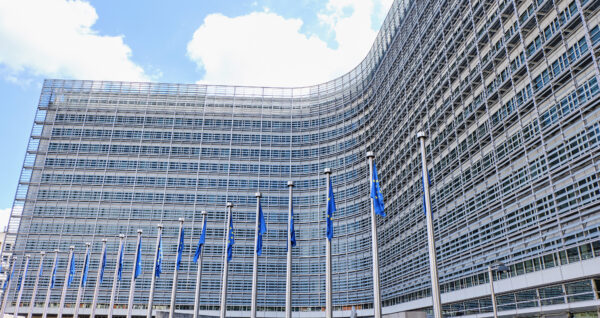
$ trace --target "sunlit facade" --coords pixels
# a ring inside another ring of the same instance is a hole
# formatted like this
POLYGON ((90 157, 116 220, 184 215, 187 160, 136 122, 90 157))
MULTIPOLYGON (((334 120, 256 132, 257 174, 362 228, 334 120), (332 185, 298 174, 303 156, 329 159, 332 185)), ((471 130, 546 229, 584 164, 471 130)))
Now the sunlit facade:
MULTIPOLYGON (((208 233, 203 265, 201 306, 204 313, 216 314, 219 304, 225 233, 225 202, 232 202, 236 241, 229 273, 228 308, 234 317, 249 316, 256 193, 260 190, 268 229, 259 263, 258 308, 266 316, 281 316, 285 303, 287 180, 295 181, 294 201, 297 247, 293 249, 293 308, 301 316, 320 317, 325 304, 325 168, 331 168, 337 207, 333 245, 333 301, 336 312, 356 307, 361 315, 371 315, 373 299, 367 151, 374 151, 388 216, 378 220, 378 229, 384 313, 431 309, 430 286, 417 131, 426 131, 441 290, 445 316, 490 314, 491 308, 486 266, 500 260, 512 270, 497 276, 498 307, 502 315, 536 315, 548 312, 595 312, 600 304, 600 111, 598 97, 600 27, 599 0, 443 0, 395 1, 368 56, 354 70, 330 82, 303 88, 274 88, 117 82, 45 80, 14 204, 5 253, 33 255, 31 269, 39 266, 37 252, 61 249, 57 285, 62 287, 69 245, 75 245, 78 268, 82 267, 86 242, 92 242, 93 258, 88 286, 95 286, 102 239, 108 239, 109 260, 105 278, 100 290, 99 315, 107 311, 120 233, 126 234, 125 279, 118 284, 117 313, 125 314, 137 229, 143 229, 143 274, 136 283, 135 312, 145 316, 158 223, 164 223, 165 270, 157 282, 156 309, 169 307, 179 218, 185 218, 186 248, 178 283, 177 310, 190 312, 193 307, 196 266, 191 260, 202 228, 200 211, 208 210, 208 233)), ((42 276, 35 312, 41 313, 50 274, 42 276)), ((21 307, 29 306, 35 275, 27 276, 21 307)), ((94 287, 84 289, 82 314, 88 313, 94 287)), ((50 312, 56 312, 61 288, 52 290, 50 312)), ((76 286, 68 290, 66 304, 75 304, 76 286)), ((17 297, 9 293, 9 311, 17 297)), ((50 273, 51 261, 47 261, 43 271, 50 273)), ((24 266, 20 256, 16 273, 24 266)))

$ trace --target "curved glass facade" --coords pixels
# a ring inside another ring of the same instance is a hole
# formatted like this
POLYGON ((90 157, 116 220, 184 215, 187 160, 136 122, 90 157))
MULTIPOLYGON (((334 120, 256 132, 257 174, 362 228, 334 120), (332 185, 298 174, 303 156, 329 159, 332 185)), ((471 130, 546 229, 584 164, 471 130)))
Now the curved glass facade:
MULTIPOLYGON (((225 235, 225 202, 233 202, 236 243, 229 272, 228 309, 248 312, 250 301, 256 191, 260 191, 268 229, 259 263, 258 311, 282 312, 285 302, 285 264, 288 179, 295 181, 294 212, 298 245, 293 250, 293 306, 295 311, 320 312, 325 305, 325 229, 326 189, 324 168, 331 168, 337 207, 334 223, 333 256, 333 303, 337 310, 372 308, 371 251, 367 150, 375 153, 388 216, 378 220, 383 311, 425 309, 430 288, 425 224, 422 210, 420 157, 415 133, 420 129, 428 133, 427 147, 441 287, 444 293, 464 290, 467 296, 445 304, 446 315, 491 312, 489 298, 466 292, 486 282, 487 264, 503 260, 512 270, 498 279, 512 278, 581 262, 599 260, 600 192, 599 173, 600 121, 597 54, 600 41, 598 2, 586 0, 469 1, 465 0, 395 1, 368 56, 356 68, 338 79, 312 87, 288 88, 49 80, 45 81, 15 201, 5 251, 19 255, 61 249, 59 273, 65 272, 67 247, 75 244, 78 268, 82 268, 85 242, 92 242, 93 259, 88 286, 94 286, 102 239, 108 238, 109 258, 106 277, 113 276, 120 232, 127 235, 125 273, 131 273, 137 229, 143 229, 143 273, 136 283, 135 309, 142 310, 147 304, 158 223, 164 223, 164 273, 157 281, 155 304, 159 309, 169 306, 179 218, 185 217, 186 246, 178 283, 177 308, 190 311, 193 306, 196 265, 191 261, 201 229, 200 211, 208 210, 208 228, 203 267, 201 306, 206 311, 218 310, 225 235)), ((581 279, 573 290, 583 300, 598 299, 595 282, 588 274, 553 282, 562 289, 563 304, 571 301, 568 280, 581 279)), ((505 310, 546 299, 542 291, 504 293, 505 310)), ((108 306, 112 280, 105 278, 100 290, 100 309, 108 306)), ((119 283, 117 306, 127 305, 129 278, 119 283)), ((34 276, 26 279, 22 307, 31 298, 34 276)), ((66 303, 75 303, 76 287, 69 289, 66 303)), ((83 303, 91 303, 93 288, 85 289, 83 303)), ((60 291, 52 292, 51 303, 58 303, 60 291)), ((45 287, 37 293, 38 303, 45 298, 45 287)), ((43 276, 40 286, 46 286, 49 277, 43 276)), ((58 274, 57 285, 62 286, 63 274, 58 274)), ((37 256, 30 263, 37 268, 37 256)))

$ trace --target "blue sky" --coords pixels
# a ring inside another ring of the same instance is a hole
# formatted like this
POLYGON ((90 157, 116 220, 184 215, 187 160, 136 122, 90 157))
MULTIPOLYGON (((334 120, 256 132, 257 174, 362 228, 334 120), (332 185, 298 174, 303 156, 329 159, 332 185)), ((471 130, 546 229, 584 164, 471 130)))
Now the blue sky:
POLYGON ((7 223, 43 79, 50 78, 201 83, 264 86, 299 86, 310 85, 332 79, 348 71, 364 58, 393 0, 300 0, 292 1, 272 0, 132 1, 110 0, 74 1, 60 0, 0 0, 0 109, 0 227, 7 223))

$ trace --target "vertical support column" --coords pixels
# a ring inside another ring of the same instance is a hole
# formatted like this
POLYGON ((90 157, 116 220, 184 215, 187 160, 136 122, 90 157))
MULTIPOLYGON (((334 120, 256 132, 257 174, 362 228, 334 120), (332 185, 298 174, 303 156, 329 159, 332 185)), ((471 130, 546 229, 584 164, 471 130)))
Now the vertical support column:
POLYGON ((250 318, 256 318, 257 304, 257 289, 258 267, 258 255, 256 250, 256 246, 257 246, 260 228, 259 227, 259 212, 260 202, 262 195, 260 192, 256 192, 255 195, 257 199, 256 213, 255 224, 255 238, 253 264, 252 283, 251 306, 251 313, 250 318))
MULTIPOLYGON (((378 255, 377 225, 374 205, 373 198, 371 198, 370 201, 371 226, 372 244, 372 252, 373 274, 374 307, 374 318, 381 318, 382 316, 380 282, 379 260, 378 255)), ((374 153, 370 151, 366 153, 367 155, 369 167, 369 185, 374 182, 373 177, 374 153)))
POLYGON ((91 318, 95 318, 95 311, 96 311, 98 295, 101 282, 102 273, 103 269, 103 262, 105 262, 104 258, 106 254, 107 243, 107 239, 103 239, 102 242, 102 248, 101 259, 99 263, 98 271, 96 280, 96 284, 94 290, 93 298, 90 316, 91 318))
POLYGON ((39 266, 34 285, 30 302, 29 311, 27 317, 28 318, 32 318, 32 313, 34 309, 35 305, 36 297, 38 289, 39 281, 40 276, 42 275, 44 258, 46 253, 42 250, 40 253, 40 261, 39 266))
POLYGON ((288 216, 287 233, 287 247, 286 286, 286 297, 285 318, 292 318, 292 257, 291 234, 291 227, 293 203, 292 204, 294 181, 288 181, 287 183, 289 190, 288 216))
MULTIPOLYGON (((202 274, 202 263, 204 248, 200 249, 200 254, 198 258, 197 266, 196 285, 195 296, 194 311, 193 318, 198 318, 199 314, 200 300, 201 282, 202 274)), ((207 218, 207 212, 205 211, 201 211, 202 218, 202 222, 203 226, 205 226, 206 216, 207 218)), ((204 227, 203 229, 201 230, 205 231, 204 227)))
POLYGON ((491 298, 493 309, 493 317, 495 318, 499 317, 497 315, 497 307, 495 294, 494 290, 493 273, 491 265, 489 265, 488 268, 488 274, 489 282, 490 286, 491 298))
POLYGON ((157 265, 157 261, 159 253, 159 246, 162 234, 163 229, 163 225, 158 223, 157 228, 158 226, 158 231, 156 245, 156 250, 154 256, 154 264, 152 272, 151 283, 150 291, 149 296, 147 312, 147 317, 151 318, 154 315, 152 314, 153 308, 153 301, 155 290, 155 285, 157 265))
POLYGON ((68 291, 68 281, 70 273, 70 266, 72 259, 74 256, 74 246, 70 246, 69 250, 70 248, 69 256, 65 273, 65 279, 64 277, 63 287, 61 295, 60 303, 59 305, 58 318, 62 318, 64 307, 65 300, 67 291, 68 291))
POLYGON ((227 307, 227 291, 228 269, 228 265, 229 263, 227 255, 227 244, 229 233, 229 226, 232 216, 232 209, 233 205, 231 202, 227 202, 227 220, 225 234, 227 238, 225 247, 224 252, 224 264, 222 280, 221 300, 220 309, 220 318, 226 318, 227 307))
MULTIPOLYGON (((333 318, 332 297, 332 271, 331 240, 327 237, 325 238, 326 244, 326 318, 333 318)), ((331 168, 325 168, 324 172, 326 175, 327 181, 326 179, 327 189, 327 195, 328 197, 330 192, 331 168)))
POLYGON ((442 318, 442 314, 441 301, 437 269, 437 263, 435 247, 433 221, 431 207, 429 183, 429 179, 427 169, 425 142, 426 136, 424 132, 418 132, 417 137, 420 142, 420 146, 422 162, 423 183, 426 219, 427 226, 428 242, 430 265, 430 272, 432 287, 433 308, 434 318, 442 318))

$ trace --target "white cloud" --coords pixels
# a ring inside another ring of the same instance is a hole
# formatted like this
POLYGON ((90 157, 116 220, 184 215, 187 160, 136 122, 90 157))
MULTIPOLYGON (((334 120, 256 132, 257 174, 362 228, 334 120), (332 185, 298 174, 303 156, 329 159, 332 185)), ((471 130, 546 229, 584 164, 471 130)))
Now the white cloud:
POLYGON ((8 226, 11 209, 12 208, 3 208, 5 209, 0 209, 0 232, 4 231, 6 226, 8 226))
POLYGON ((386 13, 391 4, 391 0, 329 0, 324 11, 318 14, 319 21, 333 33, 338 46, 333 48, 316 36, 308 36, 300 32, 303 22, 299 19, 288 19, 267 10, 233 18, 218 14, 212 14, 206 17, 203 23, 195 32, 187 48, 188 57, 206 71, 202 83, 271 86, 298 86, 313 85, 333 79, 351 70, 365 57, 375 38, 377 31, 372 29, 372 18, 378 14, 375 7, 385 7, 386 13))
POLYGON ((114 80, 128 80, 135 81, 152 79, 143 69, 131 60, 132 50, 123 42, 123 36, 110 36, 98 34, 92 27, 98 18, 96 11, 89 3, 83 1, 51 0, 0 0, 0 66, 4 65, 0 70, 5 80, 13 81, 17 78, 29 76, 61 77, 81 79, 114 80))

